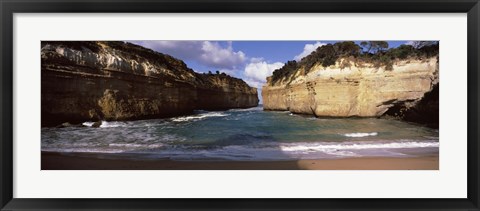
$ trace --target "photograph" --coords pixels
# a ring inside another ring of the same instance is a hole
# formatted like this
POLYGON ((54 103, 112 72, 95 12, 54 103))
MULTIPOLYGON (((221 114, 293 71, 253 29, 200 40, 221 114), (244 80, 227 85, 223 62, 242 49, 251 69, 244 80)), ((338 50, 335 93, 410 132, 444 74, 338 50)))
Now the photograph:
POLYGON ((96 0, 82 1, 48 0, 22 1, 0 0, 2 23, 0 45, 2 50, 0 82, 1 153, 0 210, 290 210, 480 210, 479 183, 479 107, 480 100, 479 43, 480 0, 385 1, 371 0, 314 1, 274 0, 247 1, 175 0, 96 0))
POLYGON ((41 68, 41 170, 439 170, 439 40, 43 40, 40 44, 41 68))

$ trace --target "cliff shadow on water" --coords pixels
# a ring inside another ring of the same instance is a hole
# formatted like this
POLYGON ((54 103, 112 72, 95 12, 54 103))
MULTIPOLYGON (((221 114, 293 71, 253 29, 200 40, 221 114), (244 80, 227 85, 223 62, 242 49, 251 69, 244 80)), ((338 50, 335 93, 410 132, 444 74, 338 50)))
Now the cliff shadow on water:
POLYGON ((167 118, 132 121, 105 121, 98 127, 92 127, 93 122, 86 122, 83 127, 74 126, 59 128, 42 128, 42 169, 170 169, 256 169, 247 165, 243 166, 230 166, 224 162, 234 161, 238 163, 253 161, 284 161, 283 165, 277 166, 262 165, 261 169, 297 169, 294 158, 286 154, 281 150, 280 141, 272 130, 276 125, 271 123, 276 117, 263 114, 261 107, 246 109, 232 109, 225 111, 210 111, 196 110, 193 114, 167 118), (161 163, 171 161, 183 163, 190 161, 197 162, 194 166, 186 166, 161 163), (106 160, 112 162, 107 164, 95 164, 87 165, 89 160, 101 163, 106 160), (198 162, 206 162, 213 166, 197 166, 198 162), (58 161, 58 157, 65 157, 65 163, 58 161), (219 163, 225 163, 224 166, 214 167, 219 163), (70 161, 78 158, 78 162, 70 161), (134 164, 125 166, 129 162, 134 164))
MULTIPOLYGON (((241 169, 245 170, 250 169, 310 169, 312 165, 320 165, 320 160, 351 159, 365 157, 384 157, 405 158, 438 154, 438 131, 396 120, 372 118, 317 118, 306 115, 298 115, 283 111, 265 111, 260 107, 245 109, 232 109, 225 111, 196 111, 191 115, 168 118, 132 121, 122 121, 104 122, 98 127, 92 127, 93 122, 87 122, 84 127, 42 128, 42 165, 42 169, 203 169, 241 169), (93 164, 88 160, 103 162, 111 161, 107 164, 93 164), (60 156, 68 161, 52 160, 60 156), (78 162, 71 163, 68 159, 77 159, 78 162)), ((357 169, 350 164, 351 169, 357 169)))

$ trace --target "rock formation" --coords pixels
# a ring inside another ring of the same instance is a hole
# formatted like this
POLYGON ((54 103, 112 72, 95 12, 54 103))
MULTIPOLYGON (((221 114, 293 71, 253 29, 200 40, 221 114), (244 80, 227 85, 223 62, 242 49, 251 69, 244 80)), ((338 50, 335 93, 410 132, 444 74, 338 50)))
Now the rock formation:
POLYGON ((267 79, 267 84, 262 88, 263 105, 265 110, 287 110, 295 113, 310 114, 323 117, 376 117, 387 115, 411 121, 428 124, 434 127, 438 127, 438 92, 439 74, 438 57, 434 55, 423 57, 411 57, 400 59, 396 58, 388 64, 384 66, 376 64, 375 61, 360 61, 351 56, 340 56, 329 65, 323 65, 319 62, 308 63, 305 59, 297 63, 293 62, 287 63, 283 69, 267 79))
POLYGON ((41 57, 41 102, 42 126, 51 126, 60 124, 64 122, 77 123, 84 121, 111 120, 126 120, 169 117, 191 113, 194 109, 211 110, 217 110, 253 107, 258 105, 257 89, 248 86, 243 80, 223 74, 200 74, 187 67, 184 62, 167 55, 129 43, 121 42, 58 42, 48 41, 42 42, 41 57))

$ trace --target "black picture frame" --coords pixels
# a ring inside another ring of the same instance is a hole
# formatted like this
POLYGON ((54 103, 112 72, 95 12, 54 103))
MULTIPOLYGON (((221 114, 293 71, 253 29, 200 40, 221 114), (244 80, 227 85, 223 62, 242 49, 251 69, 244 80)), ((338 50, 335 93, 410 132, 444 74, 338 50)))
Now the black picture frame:
POLYGON ((146 0, 139 1, 131 0, 75 0, 71 1, 63 0, 0 0, 1 14, 1 47, 2 53, 0 59, 1 68, 0 83, 1 112, 0 173, 0 206, 2 210, 65 210, 69 209, 84 210, 117 210, 121 209, 144 210, 300 210, 314 209, 335 210, 371 210, 375 209, 388 210, 479 210, 479 129, 478 124, 479 116, 478 107, 480 83, 479 76, 479 18, 480 6, 478 0, 352 0, 254 0, 233 0, 229 1, 215 0, 146 0), (467 13, 468 25, 468 163, 468 197, 464 199, 37 199, 13 198, 13 158, 12 153, 13 137, 13 71, 13 13, 141 13, 200 13, 204 12, 219 13, 235 13, 258 12, 273 13, 277 12, 316 13, 467 13))

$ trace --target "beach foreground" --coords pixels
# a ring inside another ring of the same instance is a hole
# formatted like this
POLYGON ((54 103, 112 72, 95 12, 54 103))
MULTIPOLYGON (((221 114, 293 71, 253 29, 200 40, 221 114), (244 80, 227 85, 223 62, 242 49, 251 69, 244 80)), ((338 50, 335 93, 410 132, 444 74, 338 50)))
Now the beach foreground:
POLYGON ((389 157, 367 157, 355 158, 333 159, 311 160, 279 161, 184 161, 162 160, 146 160, 118 159, 100 158, 96 153, 70 153, 66 154, 49 152, 42 152, 41 165, 41 170, 439 170, 439 159, 438 155, 433 155, 418 157, 395 158, 389 157))

